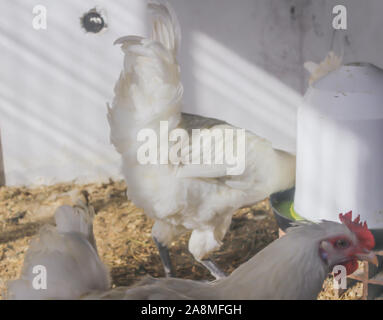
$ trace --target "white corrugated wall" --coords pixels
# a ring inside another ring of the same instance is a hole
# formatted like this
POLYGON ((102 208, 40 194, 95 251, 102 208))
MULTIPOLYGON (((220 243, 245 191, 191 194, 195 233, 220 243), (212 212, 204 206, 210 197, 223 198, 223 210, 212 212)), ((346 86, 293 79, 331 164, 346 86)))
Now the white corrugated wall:
MULTIPOLYGON (((111 101, 114 83, 121 69, 122 52, 111 44, 119 36, 129 34, 145 34, 145 0, 65 0, 3 0, 0 5, 2 16, 0 21, 0 125, 6 181, 7 185, 46 183, 75 180, 82 181, 104 180, 110 177, 119 177, 119 157, 109 143, 109 130, 106 119, 106 102, 111 101), (81 28, 78 17, 95 6, 104 9, 109 29, 101 34, 86 34, 81 28), (48 29, 37 31, 32 28, 33 6, 46 5, 48 29)), ((382 18, 383 1, 377 0, 354 0, 340 1, 318 0, 171 0, 181 23, 183 38, 180 60, 185 91, 185 110, 209 116, 215 116, 252 130, 272 140, 275 146, 289 150, 295 149, 295 111, 301 94, 305 91, 307 76, 302 66, 305 60, 321 61, 329 49, 332 35, 332 8, 337 4, 345 4, 348 10, 348 30, 343 32, 345 39, 345 61, 367 61, 383 67, 382 18)))

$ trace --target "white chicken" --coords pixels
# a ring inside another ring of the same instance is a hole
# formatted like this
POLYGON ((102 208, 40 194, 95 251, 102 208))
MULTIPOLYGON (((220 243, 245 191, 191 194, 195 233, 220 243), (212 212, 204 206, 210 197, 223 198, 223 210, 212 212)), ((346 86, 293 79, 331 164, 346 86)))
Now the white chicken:
MULTIPOLYGON (((183 279, 169 278, 147 278, 133 287, 120 287, 109 289, 107 268, 103 267, 97 255, 97 251, 82 233, 61 234, 46 228, 40 233, 40 239, 29 248, 24 262, 22 278, 11 283, 8 289, 8 297, 16 299, 28 298, 43 299, 59 298, 74 299, 156 299, 160 300, 175 299, 209 300, 214 299, 316 299, 319 292, 328 273, 332 271, 334 266, 343 265, 349 275, 358 268, 358 260, 365 260, 377 264, 377 258, 372 250, 376 242, 365 224, 359 223, 359 217, 352 221, 352 212, 339 216, 343 224, 327 221, 303 224, 290 228, 285 236, 275 241, 237 269, 229 277, 209 283, 183 279), (32 275, 25 272, 37 264, 47 266, 47 290, 31 290, 32 275), (73 251, 79 263, 75 262, 73 251), (47 239, 51 240, 48 246, 47 239), (45 244, 37 246, 40 242, 45 244)), ((76 217, 67 209, 67 221, 76 217)), ((79 219, 75 219, 71 224, 75 225, 79 219)))
MULTIPOLYGON (((155 132, 158 145, 174 145, 179 142, 168 142, 168 135, 160 134, 160 124, 166 122, 169 132, 175 129, 183 129, 190 134, 193 129, 208 129, 222 132, 221 137, 214 140, 214 146, 221 146, 221 151, 227 148, 230 141, 225 138, 225 130, 234 131, 238 129, 222 121, 181 113, 181 104, 183 88, 180 79, 180 68, 175 57, 180 44, 180 28, 172 8, 168 5, 149 3, 153 18, 152 38, 129 36, 118 39, 116 43, 121 45, 125 55, 124 68, 115 87, 115 96, 108 114, 111 141, 122 157, 122 169, 128 188, 129 198, 151 218, 155 220, 152 235, 157 245, 167 277, 174 275, 167 248, 179 235, 188 230, 192 231, 189 241, 188 248, 196 260, 202 263, 217 278, 223 277, 223 273, 206 257, 210 252, 219 248, 236 210, 244 206, 250 206, 276 192, 293 187, 295 179, 295 157, 285 152, 273 149, 271 143, 250 132, 245 132, 245 169, 240 175, 228 174, 230 167, 227 163, 218 165, 196 164, 190 160, 195 159, 194 154, 200 155, 200 146, 192 144, 183 145, 180 152, 184 161, 177 163, 160 164, 160 162, 144 165, 138 161, 138 152, 143 143, 137 141, 140 131, 148 128, 155 132)), ((234 141, 238 135, 233 133, 234 141)))
POLYGON ((359 215, 353 222, 351 212, 339 216, 343 224, 327 221, 323 221, 317 224, 313 223, 304 224, 290 228, 285 236, 273 242, 248 261, 235 270, 230 276, 214 282, 206 283, 182 279, 167 278, 157 279, 151 278, 144 281, 135 288, 128 289, 120 288, 93 297, 107 299, 175 299, 210 300, 215 299, 224 300, 287 299, 308 300, 316 299, 329 272, 333 270, 334 266, 341 265, 345 267, 347 274, 352 274, 358 267, 358 260, 366 260, 378 265, 378 259, 372 250, 375 245, 374 237, 368 229, 366 224, 359 223, 359 215))
POLYGON ((55 213, 56 227, 47 224, 41 229, 38 235, 31 243, 26 254, 20 278, 8 283, 7 294, 8 299, 76 299, 91 291, 104 291, 110 288, 110 280, 108 270, 99 258, 93 234, 93 223, 94 211, 92 207, 88 206, 86 197, 80 196, 73 207, 68 205, 60 206, 55 213), (46 288, 35 287, 34 279, 44 282, 39 276, 46 276, 46 288), (45 268, 45 273, 34 267, 45 268))

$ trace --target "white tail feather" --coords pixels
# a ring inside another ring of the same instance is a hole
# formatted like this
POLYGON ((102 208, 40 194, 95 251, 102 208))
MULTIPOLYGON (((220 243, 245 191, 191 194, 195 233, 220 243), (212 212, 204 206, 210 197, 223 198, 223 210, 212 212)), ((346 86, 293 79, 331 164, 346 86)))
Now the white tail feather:
POLYGON ((148 9, 150 10, 152 17, 152 39, 161 42, 168 50, 172 51, 176 54, 180 48, 181 38, 181 32, 180 25, 178 21, 177 17, 172 7, 168 3, 164 4, 153 2, 148 3, 148 9))
POLYGON ((108 119, 111 131, 110 139, 118 152, 126 155, 132 159, 136 159, 137 149, 140 145, 137 141, 137 135, 140 130, 148 128, 158 131, 160 121, 168 121, 170 130, 174 129, 180 121, 181 115, 181 103, 183 88, 180 79, 180 72, 176 57, 176 53, 180 43, 180 30, 178 22, 171 6, 151 2, 148 6, 153 15, 153 39, 147 39, 137 36, 127 36, 116 40, 115 44, 120 44, 124 54, 124 69, 115 85, 115 96, 111 108, 108 106, 108 119))

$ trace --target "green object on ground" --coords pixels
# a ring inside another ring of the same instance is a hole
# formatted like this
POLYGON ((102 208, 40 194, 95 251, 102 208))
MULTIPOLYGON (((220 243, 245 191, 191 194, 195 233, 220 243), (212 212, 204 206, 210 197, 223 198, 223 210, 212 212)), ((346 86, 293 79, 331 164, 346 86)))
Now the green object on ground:
POLYGON ((275 207, 281 215, 282 215, 294 221, 301 221, 305 219, 295 212, 293 204, 293 201, 283 201, 279 203, 275 206, 275 207))

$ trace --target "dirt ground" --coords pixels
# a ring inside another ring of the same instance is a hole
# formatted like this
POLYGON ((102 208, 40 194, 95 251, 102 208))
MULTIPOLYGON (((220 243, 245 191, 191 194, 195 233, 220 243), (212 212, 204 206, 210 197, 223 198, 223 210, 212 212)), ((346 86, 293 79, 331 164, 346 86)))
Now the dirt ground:
MULTIPOLYGON (((90 195, 90 202, 95 208, 97 214, 94 222, 94 230, 98 248, 101 258, 110 270, 114 286, 127 286, 131 285, 147 274, 156 277, 164 276, 160 259, 151 237, 152 221, 145 216, 140 209, 136 208, 126 197, 126 187, 123 181, 116 182, 111 181, 107 183, 89 184, 85 185, 61 184, 31 188, 23 187, 0 187, 0 299, 5 297, 7 281, 18 277, 22 266, 24 255, 28 247, 29 242, 43 224, 54 224, 53 215, 56 208, 68 200, 68 195, 74 190, 86 190, 90 195)), ((229 231, 220 250, 211 255, 215 262, 228 274, 278 237, 278 229, 277 224, 272 214, 268 201, 264 201, 252 207, 239 210, 235 215, 229 231)), ((190 279, 212 279, 208 272, 194 261, 187 249, 188 234, 172 245, 170 253, 174 263, 178 277, 190 279)), ((325 283, 323 292, 319 295, 319 299, 338 299, 332 287, 332 281, 330 277, 325 283)), ((344 294, 340 299, 359 299, 362 294, 362 285, 356 285, 344 294)))

